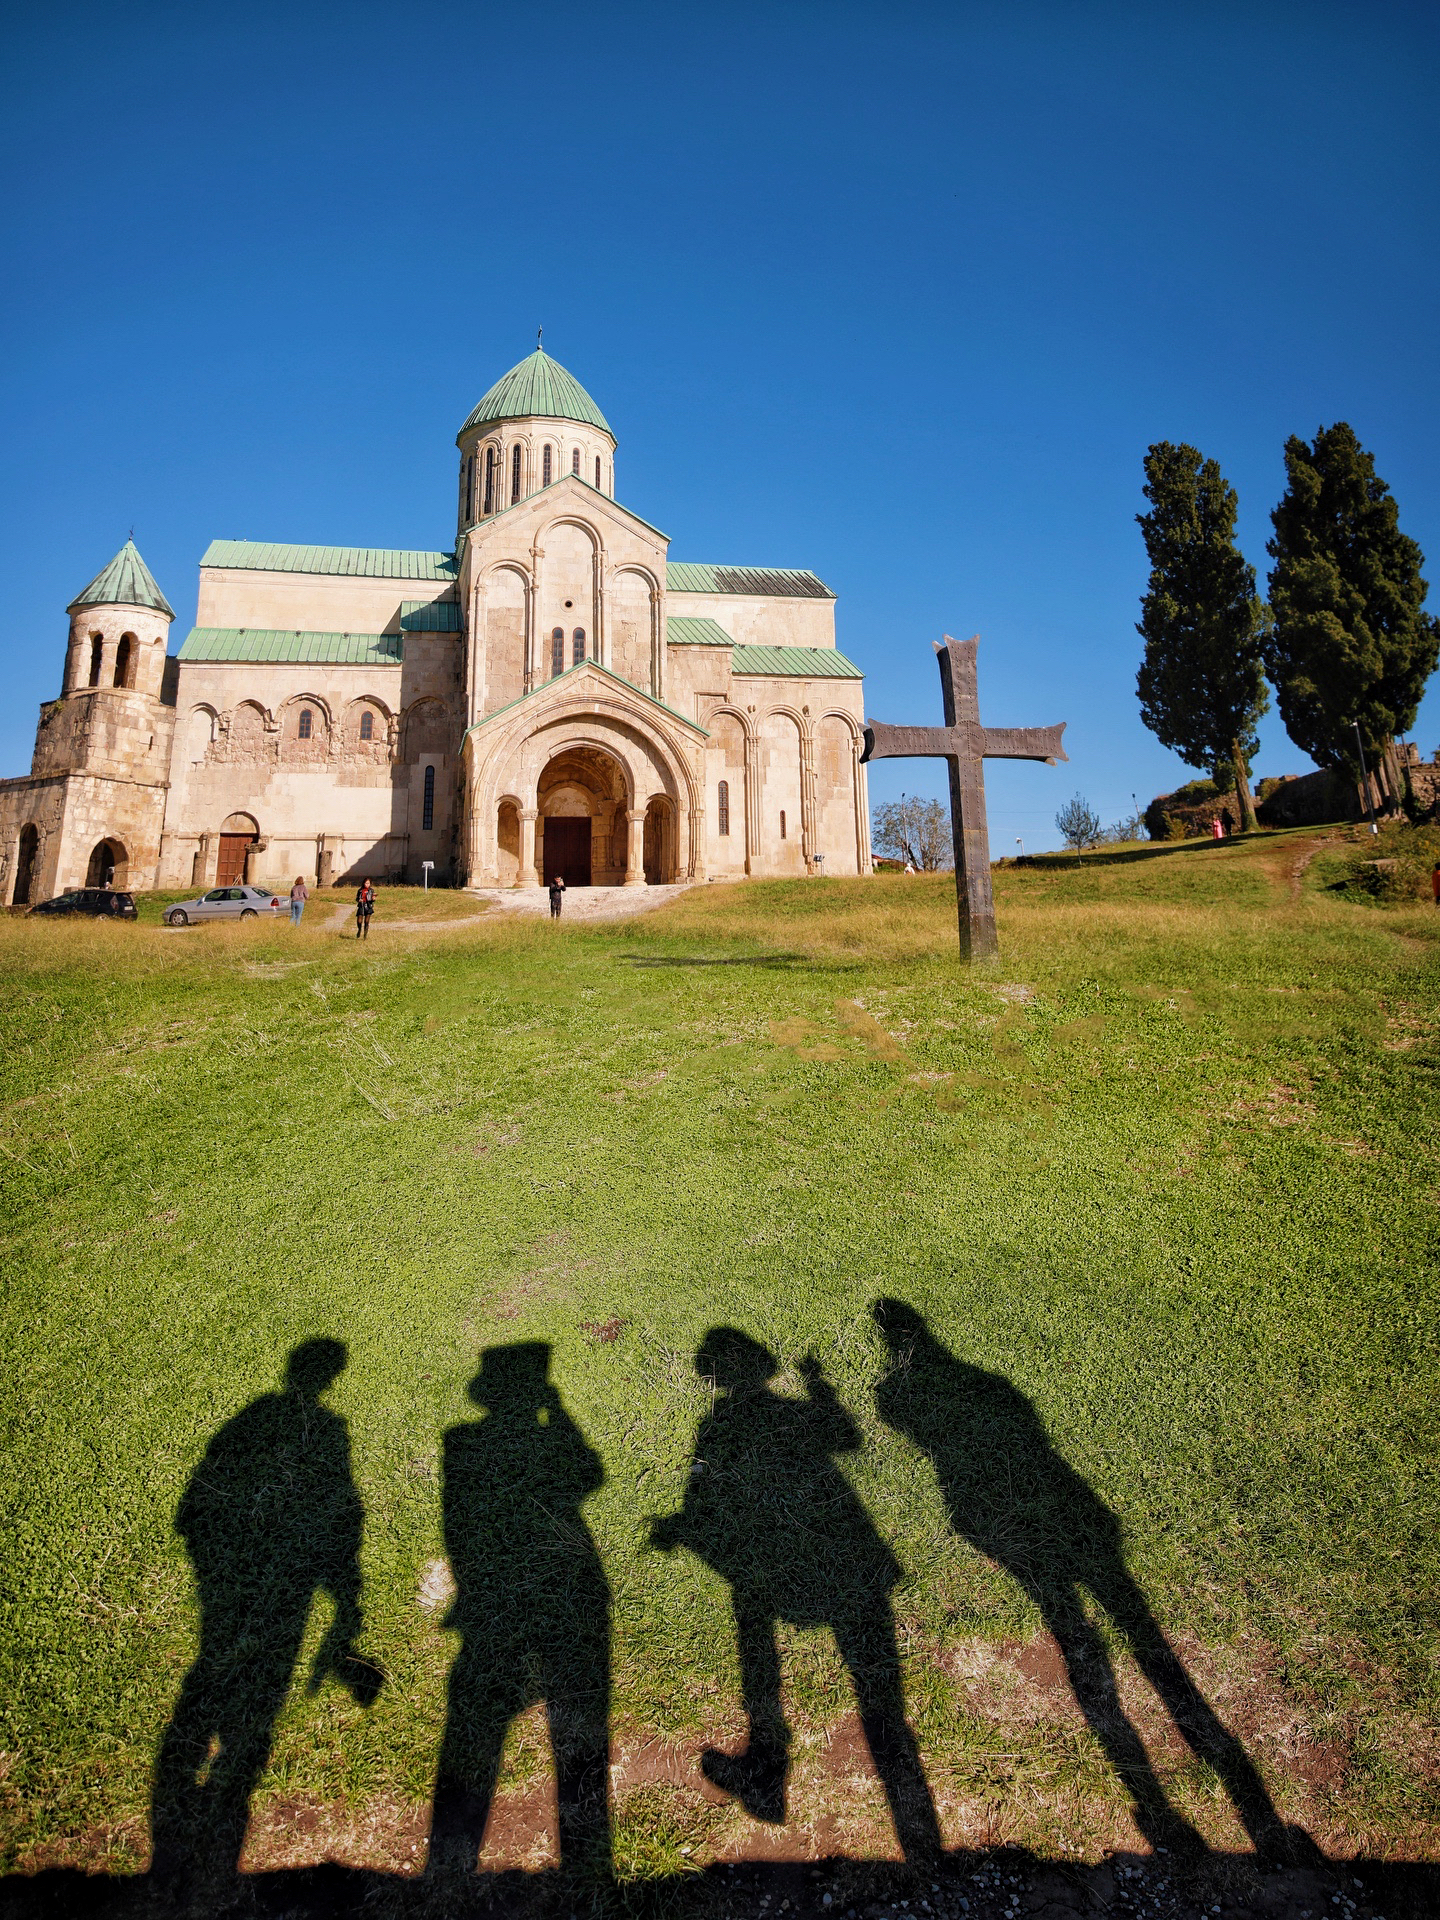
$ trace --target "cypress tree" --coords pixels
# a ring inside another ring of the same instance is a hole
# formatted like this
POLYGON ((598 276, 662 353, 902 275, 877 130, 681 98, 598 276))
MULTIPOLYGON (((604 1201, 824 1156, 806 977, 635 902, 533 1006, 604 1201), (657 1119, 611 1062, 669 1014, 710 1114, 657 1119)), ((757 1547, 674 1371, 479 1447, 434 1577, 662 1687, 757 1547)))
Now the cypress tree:
POLYGON ((1265 661, 1289 736, 1322 766, 1341 768, 1358 780, 1360 771, 1355 730, 1357 722, 1367 755, 1385 767, 1393 800, 1400 799, 1394 738, 1412 727, 1424 687, 1440 656, 1440 620, 1421 611, 1427 590, 1420 547, 1399 530, 1397 504, 1348 423, 1317 431, 1313 447, 1294 435, 1284 445, 1288 488, 1272 515, 1274 534, 1267 549, 1275 562, 1269 581, 1273 628, 1265 643, 1265 661))
POLYGON ((1237 497, 1217 465, 1189 445, 1152 444, 1145 457, 1146 495, 1152 510, 1138 517, 1152 568, 1137 629, 1147 643, 1137 682, 1143 722, 1190 766, 1232 770, 1245 830, 1257 825, 1249 783, 1249 763, 1257 748, 1254 726, 1269 704, 1259 646, 1265 611, 1256 596, 1255 572, 1234 544, 1237 497))

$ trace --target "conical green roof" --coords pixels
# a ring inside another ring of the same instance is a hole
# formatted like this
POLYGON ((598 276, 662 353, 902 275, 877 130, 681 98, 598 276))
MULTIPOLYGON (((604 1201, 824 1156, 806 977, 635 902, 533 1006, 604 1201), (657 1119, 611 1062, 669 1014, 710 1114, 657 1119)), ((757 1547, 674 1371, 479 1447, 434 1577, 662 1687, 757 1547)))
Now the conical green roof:
POLYGON ((173 612, 131 539, 124 546, 111 561, 70 604, 69 612, 83 607, 120 604, 150 607, 173 619, 173 612))
POLYGON ((514 367, 487 392, 465 421, 460 433, 491 422, 534 416, 569 420, 592 425, 609 434, 608 423, 588 393, 568 371, 540 348, 514 367))

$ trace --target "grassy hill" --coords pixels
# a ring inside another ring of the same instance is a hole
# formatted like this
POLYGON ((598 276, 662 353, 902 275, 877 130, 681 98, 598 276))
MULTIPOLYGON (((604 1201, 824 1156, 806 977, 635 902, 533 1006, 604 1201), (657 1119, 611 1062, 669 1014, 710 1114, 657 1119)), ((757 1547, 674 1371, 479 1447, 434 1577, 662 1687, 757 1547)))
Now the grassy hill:
MULTIPOLYGON (((1310 833, 1036 861, 996 873, 1003 960, 989 972, 958 969, 948 877, 702 887, 637 922, 585 928, 492 919, 387 931, 388 894, 367 947, 326 926, 317 900, 303 930, 0 923, 6 1577, 0 1604, 0 1817, 8 1866, 143 1864, 155 1752, 196 1650, 200 1616, 176 1509, 215 1435, 284 1379, 288 1353, 318 1337, 345 1342, 348 1361, 320 1402, 344 1417, 363 1518, 360 1652, 385 1674, 372 1706, 309 1674, 333 1605, 317 1598, 255 1803, 247 1860, 419 1864, 456 1646, 442 1510, 472 1446, 492 1450, 470 1525, 507 1513, 519 1559, 478 1561, 462 1611, 480 1667, 569 1666, 576 1689, 601 1683, 595 1612, 563 1596, 608 1589, 615 1860, 627 1877, 678 1872, 720 1857, 896 1850, 829 1620, 866 1581, 871 1622, 892 1608, 908 1713, 948 1845, 1019 1841, 1073 1859, 1137 1841, 1116 1758, 1123 1707, 1168 1809, 1218 1847, 1246 1846, 1232 1775, 1185 1744, 1114 1626, 1128 1576, 1279 1810, 1333 1850, 1436 1852, 1437 1252, 1440 1248, 1440 914, 1421 904, 1376 909, 1330 891, 1310 833), (785 1824, 759 1822, 705 1782, 698 1754, 745 1738, 729 1586, 738 1560, 773 1589, 792 1749, 785 1824), (1116 1659, 1119 1700, 1087 1726, 1034 1596, 1054 1606, 1090 1581, 1068 1630, 1116 1659), (485 1349, 549 1343, 549 1382, 503 1446, 501 1373, 544 1357, 491 1360, 487 1423, 467 1391, 485 1349), (727 1402, 708 1330, 729 1325, 774 1355, 769 1388, 727 1402), (891 1297, 920 1317, 922 1343, 886 1345, 873 1308, 891 1297), (651 1520, 683 1508, 692 1545, 652 1545, 651 1520)), ((510 1728, 488 1858, 535 1864, 553 1844, 544 1717, 531 1709, 510 1728)), ((260 1463, 249 1480, 217 1481, 233 1565, 269 1527, 299 1569, 318 1518, 260 1463)), ((231 1706, 264 1719, 256 1674, 235 1654, 231 1706)))

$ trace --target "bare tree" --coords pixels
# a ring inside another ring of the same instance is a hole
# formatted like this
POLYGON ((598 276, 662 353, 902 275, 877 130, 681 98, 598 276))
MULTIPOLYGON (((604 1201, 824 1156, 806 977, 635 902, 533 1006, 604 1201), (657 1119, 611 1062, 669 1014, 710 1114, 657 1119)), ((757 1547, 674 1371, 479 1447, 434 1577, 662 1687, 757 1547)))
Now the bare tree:
POLYGON ((1077 794, 1057 812, 1056 823, 1068 847, 1078 850, 1100 844, 1103 832, 1101 820, 1083 797, 1077 794))
POLYGON ((898 801, 880 803, 874 810, 872 839, 875 851, 883 856, 907 862, 919 870, 929 872, 952 869, 954 864, 953 843, 947 809, 943 802, 902 795, 898 801))

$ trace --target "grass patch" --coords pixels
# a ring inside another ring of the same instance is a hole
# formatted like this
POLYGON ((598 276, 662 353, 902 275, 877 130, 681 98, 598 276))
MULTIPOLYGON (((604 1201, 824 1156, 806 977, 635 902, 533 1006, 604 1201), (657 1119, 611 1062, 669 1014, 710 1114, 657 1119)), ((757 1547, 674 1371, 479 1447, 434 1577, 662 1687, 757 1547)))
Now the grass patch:
MULTIPOLYGON (((199 1610, 176 1510, 217 1432, 282 1383, 289 1352, 317 1337, 344 1341, 349 1361, 319 1402, 344 1419, 359 1502, 360 1651, 385 1674, 373 1705, 322 1650, 347 1580, 338 1532, 312 1609, 304 1530, 290 1553, 303 1632, 255 1806, 424 1807, 434 1781, 458 1632, 518 1680, 492 1717, 545 1686, 513 1624, 530 1597, 609 1588, 611 1723, 618 1753, 682 1753, 685 1766, 617 1794, 617 1859, 636 1878, 688 1868, 754 1830, 738 1807, 698 1796, 700 1750, 742 1744, 737 1643, 726 1581, 690 1547, 652 1545, 651 1519, 681 1512, 718 1388, 694 1366, 706 1330, 728 1322, 774 1355, 763 1435, 734 1472, 729 1566, 768 1527, 809 1527, 819 1556, 780 1631, 795 1818, 846 1818, 845 1845, 874 1840, 844 1736, 856 1699, 824 1612, 874 1538, 894 1563, 870 1582, 894 1612, 907 1709, 947 1838, 1027 1839, 1049 1851, 1134 1836, 1124 1789, 1049 1652, 1038 1588, 994 1531, 1020 1515, 1037 1561, 1102 1552, 1065 1517, 1063 1473, 1118 1524, 1112 1544, 1201 1689, 1242 1737, 1277 1807, 1335 1844, 1422 1853, 1434 1846, 1437 1542, 1436 1254, 1440 1244, 1440 914, 1419 903, 1366 914, 1336 894, 1310 834, 1031 861, 997 872, 1001 967, 959 970, 950 880, 764 882, 693 890, 653 916, 593 927, 492 918, 448 932, 386 931, 431 909, 386 889, 368 946, 329 927, 317 894, 301 930, 0 921, 5 1371, 0 1813, 7 1862, 143 1860, 155 1752, 198 1648, 199 1610), (903 1298, 964 1373, 945 1441, 885 1401, 889 1356, 871 1312, 880 1296, 903 1298), (468 1392, 484 1349, 548 1343, 548 1384, 506 1440, 468 1392), (470 1515, 480 1555, 455 1614, 442 1484, 486 1428, 496 1452, 470 1515), (817 1364, 837 1422, 824 1469, 784 1422, 814 1402, 817 1364), (1017 1473, 952 1438, 981 1406, 1001 1407, 1017 1473), (771 1469, 789 1445, 831 1504, 799 1516, 771 1469), (485 1493, 534 1473, 548 1519, 485 1493)), ((1090 1609, 1170 1805, 1217 1844, 1242 1838, 1230 1798, 1167 1727, 1103 1613, 1090 1609)), ((589 1624, 558 1612, 543 1631, 581 1693, 605 1665, 589 1624)), ((551 1764, 528 1719, 501 1773, 518 1794, 551 1764)), ((243 1472, 228 1553, 273 1489, 243 1472)))

